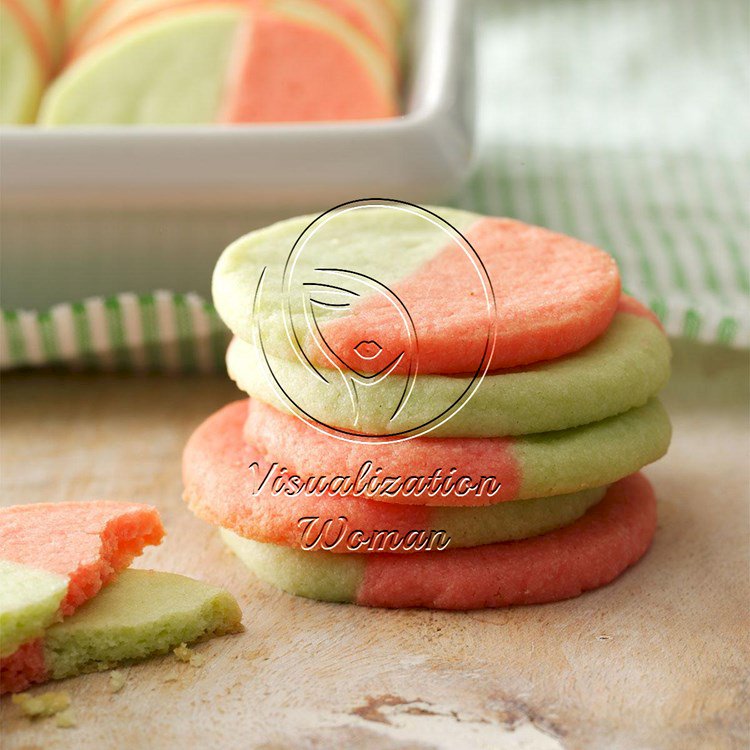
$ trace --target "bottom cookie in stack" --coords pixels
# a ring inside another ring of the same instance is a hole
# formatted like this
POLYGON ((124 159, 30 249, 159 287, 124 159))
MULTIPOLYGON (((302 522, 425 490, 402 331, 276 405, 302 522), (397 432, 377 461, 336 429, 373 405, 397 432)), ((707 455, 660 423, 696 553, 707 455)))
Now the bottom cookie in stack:
POLYGON ((304 550, 256 542, 222 528, 221 534, 226 544, 259 579, 289 593, 314 599, 388 608, 418 607, 463 610, 549 602, 571 598, 609 583, 644 555, 651 543, 656 527, 656 504, 652 487, 643 475, 635 474, 612 485, 603 499, 572 524, 533 538, 443 551, 417 552, 409 555, 388 553, 348 554, 304 550))
MULTIPOLYGON (((568 598, 610 582, 646 553, 656 526, 655 497, 647 480, 635 471, 664 454, 669 441, 669 422, 657 401, 610 420, 559 433, 545 442, 538 467, 531 449, 541 438, 515 438, 505 446, 526 448, 517 453, 521 493, 537 471, 540 481, 531 484, 577 482, 575 491, 550 497, 512 498, 479 507, 441 507, 388 502, 348 494, 274 493, 269 485, 261 486, 264 460, 273 461, 254 445, 246 424, 248 401, 225 406, 197 429, 186 446, 183 462, 186 501, 198 516, 220 527, 224 540, 259 578, 290 593, 327 601, 352 602, 367 606, 467 609, 547 602, 568 598), (417 529, 443 531, 451 540, 448 550, 400 545, 383 552, 369 546, 364 554, 351 546, 351 535, 322 531, 305 539, 304 526, 313 518, 324 524, 326 519, 355 531, 360 542, 386 530, 402 540, 417 529), (605 457, 611 453, 614 475, 598 472, 606 462, 569 462, 570 440, 586 457, 595 449, 605 457)), ((447 505, 457 499, 440 499, 447 505)))

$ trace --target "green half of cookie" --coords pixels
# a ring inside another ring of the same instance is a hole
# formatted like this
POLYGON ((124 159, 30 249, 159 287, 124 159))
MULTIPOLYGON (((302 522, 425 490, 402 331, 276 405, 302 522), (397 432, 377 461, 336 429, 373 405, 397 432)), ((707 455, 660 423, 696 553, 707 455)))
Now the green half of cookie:
POLYGON ((7 560, 0 560, 0 657, 5 657, 13 653, 23 642, 40 636, 46 627, 52 624, 59 616, 60 605, 68 590, 68 579, 64 576, 7 560))
POLYGON ((167 653, 177 645, 238 631, 240 627, 241 613, 236 601, 228 592, 207 583, 172 573, 133 569, 123 572, 116 581, 104 589, 69 618, 49 629, 44 638, 45 661, 51 678, 57 679, 85 672, 99 671, 125 661, 142 659, 153 655, 167 653))

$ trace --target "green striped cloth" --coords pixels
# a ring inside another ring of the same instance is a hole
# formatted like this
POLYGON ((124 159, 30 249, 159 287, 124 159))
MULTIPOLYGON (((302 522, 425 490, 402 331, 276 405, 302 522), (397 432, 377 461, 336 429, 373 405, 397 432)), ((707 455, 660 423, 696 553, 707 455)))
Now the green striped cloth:
POLYGON ((127 369, 140 371, 191 372, 211 372, 224 370, 224 356, 230 335, 212 306, 196 294, 176 294, 166 291, 158 291, 153 294, 141 295, 127 293, 105 298, 94 298, 79 303, 58 305, 47 311, 4 311, 0 333, 0 362, 5 368, 16 366, 40 366, 56 363, 65 363, 75 367, 102 369, 127 369))
MULTIPOLYGON (((512 216, 577 236, 609 250, 619 263, 626 289, 649 305, 660 316, 669 334, 744 348, 750 344, 750 210, 750 80, 750 4, 745 0, 486 0, 478 4, 478 144, 475 174, 455 203, 483 213, 512 216)), ((228 336, 211 305, 195 295, 163 292, 140 296, 129 294, 59 306, 44 312, 5 311, 0 322, 0 367, 60 362, 104 368, 212 371, 223 369, 223 352, 228 336)))

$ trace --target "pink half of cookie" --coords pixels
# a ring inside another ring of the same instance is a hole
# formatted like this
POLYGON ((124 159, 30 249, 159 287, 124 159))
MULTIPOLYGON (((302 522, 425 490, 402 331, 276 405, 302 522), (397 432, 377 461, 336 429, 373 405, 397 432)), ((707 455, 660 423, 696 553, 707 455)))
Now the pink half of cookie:
POLYGON ((398 111, 393 84, 378 79, 370 68, 345 40, 318 25, 260 6, 256 12, 249 13, 238 31, 233 64, 230 70, 224 104, 218 120, 229 123, 356 120, 394 117, 398 111))
POLYGON ((250 399, 244 432, 246 441, 253 443, 267 460, 274 460, 305 476, 357 476, 364 464, 371 463, 373 468, 384 467, 386 475, 399 477, 430 476, 439 469, 442 476, 447 478, 452 468, 456 479, 464 475, 476 481, 484 477, 496 477, 502 483, 498 491, 491 483, 483 483, 482 491, 462 493, 460 485, 449 495, 432 496, 427 492, 419 494, 406 492, 384 497, 375 492, 367 494, 390 503, 441 505, 481 506, 516 499, 521 485, 522 467, 514 450, 515 439, 511 437, 479 438, 419 438, 393 443, 355 443, 337 439, 317 430, 296 416, 284 413, 256 399, 250 399))
MULTIPOLYGON (((454 247, 436 248, 436 254, 409 276, 399 279, 390 287, 412 318, 417 335, 419 372, 448 374, 472 372, 486 359, 490 370, 513 367, 553 359, 582 348, 604 332, 615 314, 620 294, 620 277, 612 256, 578 240, 511 219, 482 218, 465 233, 486 271, 486 277, 454 247), (484 356, 490 341, 491 358, 484 356)), ((395 325, 393 309, 382 295, 370 295, 353 305, 350 313, 325 323, 320 327, 326 342, 352 370, 378 369, 380 363, 393 361, 403 352, 410 352, 415 345, 404 326, 395 325), (356 353, 364 332, 383 349, 369 366, 356 353)), ((413 353, 396 366, 393 372, 406 372, 414 358, 413 353)))
POLYGON ((118 571, 128 566, 134 557, 140 554, 145 546, 159 543, 165 533, 157 509, 146 505, 113 501, 50 503, 14 506, 0 509, 0 555, 4 559, 69 577, 68 593, 61 606, 62 614, 66 615, 92 596, 118 571))
MULTIPOLYGON (((666 453, 671 437, 671 426, 667 414, 658 399, 653 398, 643 405, 614 416, 574 428, 514 437, 480 438, 440 438, 420 437, 394 444, 374 442, 358 443, 337 439, 321 432, 296 417, 254 400, 248 402, 249 416, 245 429, 245 441, 260 448, 266 463, 274 462, 305 481, 323 477, 355 478, 358 495, 389 504, 440 506, 486 506, 513 500, 550 497, 608 485, 655 461, 666 453), (387 486, 380 480, 390 477, 387 486)), ((350 482, 343 491, 350 493, 356 488, 350 482)))
MULTIPOLYGON (((0 554, 3 559, 60 575, 69 578, 68 591, 60 607, 61 616, 69 615, 79 606, 94 595, 119 571, 128 566, 146 545, 158 544, 165 533, 156 508, 140 504, 110 501, 48 503, 0 508, 0 554)), ((0 661, 0 692, 16 691, 44 677, 37 669, 43 664, 40 640, 23 645, 16 653, 0 661)))
POLYGON ((422 552, 407 556, 391 554, 370 555, 366 557, 364 578, 357 591, 356 602, 362 605, 393 608, 422 607, 459 610, 550 602, 570 598, 609 583, 643 556, 651 544, 656 528, 656 503, 652 486, 642 474, 636 474, 619 481, 609 489, 604 499, 571 525, 535 538, 468 549, 458 549, 441 552, 422 552))
MULTIPOLYGON (((292 497, 273 494, 271 485, 265 485, 262 491, 255 493, 263 474, 269 468, 262 453, 243 440, 242 432, 247 413, 247 401, 239 401, 228 405, 214 414, 196 429, 185 447, 183 458, 184 497, 191 510, 203 520, 229 529, 240 535, 260 541, 296 547, 300 546, 301 532, 299 520, 306 517, 337 518, 345 515, 352 527, 370 534, 379 529, 394 529, 406 534, 411 529, 429 528, 432 509, 422 506, 390 504, 354 496, 302 494, 292 497), (254 472, 249 469, 254 464, 259 468, 254 472)), ((325 548, 333 552, 347 552, 343 539, 342 544, 325 548)))

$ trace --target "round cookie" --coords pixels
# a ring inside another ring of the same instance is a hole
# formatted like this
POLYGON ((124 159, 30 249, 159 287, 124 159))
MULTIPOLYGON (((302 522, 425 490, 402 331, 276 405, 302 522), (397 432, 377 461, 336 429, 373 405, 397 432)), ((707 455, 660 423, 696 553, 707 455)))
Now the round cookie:
POLYGON ((602 334, 611 322, 621 293, 617 266, 608 254, 583 242, 513 220, 487 217, 442 207, 428 213, 403 203, 354 202, 319 217, 307 216, 291 219, 251 233, 231 244, 219 259, 213 275, 213 298, 219 314, 239 339, 262 346, 266 353, 288 359, 303 357, 316 367, 332 367, 348 374, 400 373, 406 375, 475 373, 553 359, 578 350, 602 334))
POLYGON ((112 38, 108 43, 99 45, 66 66, 44 95, 38 121, 44 125, 89 124, 194 124, 215 122, 221 104, 233 40, 244 15, 243 10, 235 6, 219 4, 214 8, 178 12, 112 38))
POLYGON ((184 498, 193 512, 204 520, 258 541, 341 553, 390 550, 396 536, 402 537, 412 532, 421 532, 414 546, 397 546, 393 552, 415 552, 419 548, 467 547, 534 536, 571 523, 603 497, 604 487, 593 488, 561 496, 495 504, 479 508, 441 507, 389 504, 354 495, 303 493, 293 495, 273 494, 271 482, 266 482, 259 491, 263 474, 269 469, 262 454, 242 439, 242 427, 246 414, 245 402, 236 402, 225 407, 207 419, 192 435, 186 446, 183 457, 184 498), (249 470, 253 464, 258 467, 257 473, 249 470))
POLYGON ((140 554, 146 545, 159 543, 165 532, 156 509, 141 504, 107 501, 92 501, 11 506, 0 510, 0 621, 3 625, 0 666, 0 692, 20 689, 37 680, 41 668, 37 640, 46 626, 62 616, 68 616, 82 604, 98 593, 102 586, 140 554))
MULTIPOLYGON (((26 662, 35 664, 31 682, 38 683, 90 672, 110 669, 120 663, 167 653, 180 645, 241 630, 241 611, 233 597, 227 592, 212 585, 172 573, 133 569, 124 571, 89 602, 64 621, 49 628, 41 638, 26 646, 23 651, 26 662)), ((4 691, 16 692, 26 687, 27 683, 4 680, 2 686, 4 691)))
POLYGON ((551 602, 574 597, 609 583, 644 555, 651 543, 656 527, 656 501, 650 484, 640 473, 619 481, 608 490, 604 499, 571 525, 531 539, 439 552, 420 552, 409 556, 383 553, 367 555, 335 555, 324 552, 311 552, 251 541, 222 528, 222 538, 248 568, 263 581, 292 594, 326 601, 351 602, 366 606, 396 608, 415 607, 460 610, 551 602))
MULTIPOLYGON (((583 349, 570 355, 521 369, 488 373, 470 399, 446 421, 428 433, 430 437, 488 437, 529 434, 564 429, 600 420, 644 404, 666 384, 670 373, 670 345, 657 320, 647 309, 631 298, 622 296, 617 312, 606 332, 583 349)), ((284 389, 291 393, 302 411, 320 416, 325 423, 346 431, 360 431, 373 435, 398 433, 414 424, 422 424, 447 410, 469 386, 468 379, 457 376, 423 375, 416 379, 408 401, 395 419, 390 418, 392 405, 404 390, 404 376, 392 375, 377 388, 357 388, 358 408, 354 412, 344 384, 337 380, 322 381, 312 377, 300 362, 269 356, 272 371, 284 389)), ((278 388, 269 377, 264 361, 255 347, 235 337, 227 352, 227 369, 240 389, 280 410, 290 411, 289 402, 278 395, 278 388)))
POLYGON ((61 605, 61 611, 65 616, 97 592, 102 585, 115 573, 128 565, 147 545, 159 544, 165 532, 156 508, 142 504, 112 501, 91 501, 85 502, 48 503, 10 506, 0 509, 0 559, 67 577, 69 582, 66 596, 61 605))
POLYGON ((269 460, 275 461, 299 476, 348 476, 360 478, 357 488, 363 495, 378 501, 419 505, 481 506, 512 500, 552 496, 611 483, 656 460, 666 453, 671 435, 670 422, 660 402, 654 399, 643 406, 604 420, 568 430, 505 438, 417 438, 396 443, 359 443, 333 439, 295 417, 278 411, 260 402, 250 400, 244 436, 269 460), (385 487, 379 480, 384 477, 397 477, 403 481, 385 487), (412 476, 421 479, 405 481, 412 476))
POLYGON ((117 12, 108 5, 88 11, 95 21, 78 20, 78 33, 68 54, 69 63, 44 97, 39 120, 48 125, 81 124, 196 124, 218 122, 271 122, 379 118, 397 114, 396 77, 392 62, 368 37, 339 13, 311 1, 250 3, 239 0, 154 0, 131 5, 129 12, 117 12), (106 11, 114 13, 108 24, 106 11))

